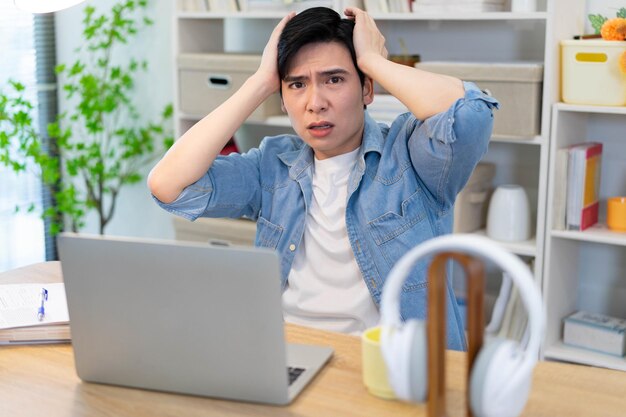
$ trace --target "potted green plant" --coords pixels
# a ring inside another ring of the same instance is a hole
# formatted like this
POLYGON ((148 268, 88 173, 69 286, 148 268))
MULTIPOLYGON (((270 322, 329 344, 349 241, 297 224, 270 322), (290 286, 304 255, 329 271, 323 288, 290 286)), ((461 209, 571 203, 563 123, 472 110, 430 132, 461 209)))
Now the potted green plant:
POLYGON ((398 40, 401 50, 401 54, 391 54, 388 59, 394 62, 412 67, 414 67, 416 63, 420 62, 420 54, 410 54, 403 38, 400 37, 398 40))
POLYGON ((64 216, 72 231, 78 231, 84 226, 87 213, 95 211, 99 219, 99 230, 102 235, 114 214, 120 190, 123 186, 141 181, 141 169, 154 161, 174 142, 171 131, 172 105, 166 105, 157 121, 142 121, 133 100, 133 90, 137 74, 148 69, 147 63, 132 58, 122 65, 113 62, 115 47, 127 43, 144 27, 154 23, 145 15, 147 0, 116 2, 107 13, 98 15, 95 8, 90 6, 84 9, 83 30, 83 46, 77 50, 77 59, 71 65, 60 65, 55 69, 60 79, 59 84, 69 103, 69 109, 46 127, 51 145, 57 149, 60 158, 49 156, 43 136, 34 126, 31 102, 24 98, 24 85, 10 79, 7 91, 0 91, 0 163, 18 172, 25 170, 27 165, 35 166, 44 184, 51 187, 55 204, 44 212, 43 216, 52 218, 51 233, 60 231, 64 216))

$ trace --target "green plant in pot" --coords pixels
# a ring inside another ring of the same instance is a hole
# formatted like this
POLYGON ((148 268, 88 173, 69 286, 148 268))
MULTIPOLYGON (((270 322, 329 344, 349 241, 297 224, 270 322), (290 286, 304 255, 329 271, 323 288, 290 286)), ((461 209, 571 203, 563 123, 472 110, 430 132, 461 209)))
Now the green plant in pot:
POLYGON ((401 50, 401 54, 393 54, 389 56, 389 60, 394 62, 412 67, 414 67, 416 63, 420 62, 420 54, 410 54, 403 38, 399 38, 398 40, 401 50))
POLYGON ((113 58, 116 47, 129 42, 141 28, 154 23, 145 16, 147 1, 126 1, 116 2, 107 13, 98 15, 94 7, 84 8, 83 31, 83 46, 77 50, 78 58, 70 65, 60 65, 56 68, 62 90, 69 104, 68 109, 47 126, 50 146, 59 153, 62 168, 58 158, 49 156, 47 141, 34 125, 32 114, 33 106, 25 97, 25 89, 21 83, 10 80, 5 91, 0 91, 0 164, 11 168, 16 172, 24 171, 27 166, 35 167, 44 185, 50 186, 55 204, 42 214, 52 219, 51 233, 55 233, 62 229, 63 216, 73 232, 85 226, 85 216, 95 210, 99 219, 99 230, 102 235, 113 216, 121 187, 141 181, 141 170, 156 160, 173 142, 171 131, 172 105, 166 105, 157 121, 142 121, 133 100, 135 78, 141 71, 147 71, 147 63, 132 58, 123 64, 115 64, 113 58))

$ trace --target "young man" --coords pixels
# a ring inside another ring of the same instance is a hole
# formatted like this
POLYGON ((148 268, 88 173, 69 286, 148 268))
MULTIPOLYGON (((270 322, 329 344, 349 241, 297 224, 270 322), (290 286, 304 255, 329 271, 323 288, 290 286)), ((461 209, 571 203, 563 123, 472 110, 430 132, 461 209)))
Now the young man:
MULTIPOLYGON (((256 245, 276 249, 281 259, 284 313, 286 321, 338 331, 356 333, 378 323, 378 308, 385 279, 395 262, 412 247, 432 237, 451 232, 454 200, 487 148, 492 128, 492 109, 498 103, 472 85, 451 77, 429 73, 388 61, 385 40, 368 14, 356 8, 345 9, 346 20, 330 9, 316 8, 286 16, 275 28, 265 48, 259 69, 226 101, 183 135, 149 174, 149 186, 158 203, 167 210, 194 221, 197 217, 247 217, 257 220, 256 245), (277 90, 281 92, 282 104, 297 134, 265 138, 259 148, 247 153, 216 157, 221 149, 257 106, 277 90), (363 109, 373 101, 374 80, 405 104, 411 112, 399 116, 390 127, 376 124, 363 109)), ((405 283, 400 312, 405 319, 426 316, 426 263, 420 263, 405 283)), ((464 333, 454 294, 448 285, 448 348, 465 349, 464 333)))

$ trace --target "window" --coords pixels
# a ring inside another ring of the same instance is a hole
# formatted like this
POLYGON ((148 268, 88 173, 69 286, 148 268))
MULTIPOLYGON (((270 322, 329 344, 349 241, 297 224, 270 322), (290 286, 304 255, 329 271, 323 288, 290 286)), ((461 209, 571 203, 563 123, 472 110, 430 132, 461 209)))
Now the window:
MULTIPOLYGON (((42 186, 32 166, 26 173, 15 175, 10 168, 0 167, 0 272, 32 263, 43 261, 47 258, 46 247, 46 237, 44 221, 41 219, 44 203, 42 196, 42 186), (31 213, 27 210, 31 205, 35 208, 31 213), (21 209, 16 213, 16 207, 21 209)), ((0 67, 0 88, 7 89, 7 79, 15 79, 26 86, 27 97, 35 107, 35 127, 39 116, 37 110, 40 99, 37 94, 37 83, 36 30, 42 22, 53 23, 53 15, 41 18, 16 9, 12 0, 0 0, 0 48, 2 59, 0 67)), ((51 70, 55 60, 50 61, 51 70)))

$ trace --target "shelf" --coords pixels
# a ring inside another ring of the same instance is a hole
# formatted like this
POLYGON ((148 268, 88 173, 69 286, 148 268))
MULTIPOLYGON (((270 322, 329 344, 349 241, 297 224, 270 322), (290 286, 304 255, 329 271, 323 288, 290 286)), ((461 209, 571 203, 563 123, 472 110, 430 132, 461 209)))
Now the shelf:
MULTIPOLYGON (((543 21, 547 19, 547 12, 541 12, 524 13, 510 12, 472 12, 470 13, 375 13, 370 15, 376 20, 390 20, 397 21, 401 20, 414 21, 520 21, 543 21)), ((286 10, 284 11, 273 11, 263 12, 259 11, 249 12, 178 12, 177 17, 181 19, 281 19, 290 11, 286 10)))
POLYGON ((499 135, 492 135, 490 140, 494 142, 509 143, 521 144, 532 145, 542 145, 548 142, 541 136, 523 137, 519 136, 499 135))
POLYGON ((608 229, 606 225, 602 224, 597 224, 583 231, 551 230, 551 237, 575 240, 607 244, 623 246, 626 246, 626 233, 614 232, 608 229))
POLYGON ((613 356, 589 350, 568 346, 561 342, 557 342, 557 343, 546 348, 544 355, 546 359, 557 360, 613 369, 617 370, 626 371, 626 360, 622 357, 613 356))
MULTIPOLYGON (((492 240, 507 250, 517 255, 534 257, 536 254, 536 247, 537 245, 536 240, 533 236, 530 240, 517 242, 505 242, 492 240)), ((485 228, 480 230, 472 233, 481 236, 487 237, 485 228)))
POLYGON ((578 105, 562 103, 556 103, 556 108, 562 111, 578 112, 585 113, 615 114, 621 114, 626 115, 626 106, 604 106, 582 105, 578 105))

